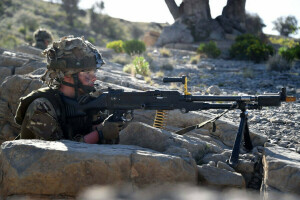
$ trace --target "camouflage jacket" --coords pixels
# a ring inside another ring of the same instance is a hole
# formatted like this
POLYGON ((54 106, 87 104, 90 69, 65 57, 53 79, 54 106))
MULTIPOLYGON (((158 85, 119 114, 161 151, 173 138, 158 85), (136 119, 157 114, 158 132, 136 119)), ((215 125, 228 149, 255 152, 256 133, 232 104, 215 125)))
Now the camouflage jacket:
POLYGON ((31 103, 27 109, 21 129, 21 139, 36 139, 53 140, 57 140, 64 139, 63 132, 54 108, 50 101, 47 99, 42 97, 36 99, 31 103))

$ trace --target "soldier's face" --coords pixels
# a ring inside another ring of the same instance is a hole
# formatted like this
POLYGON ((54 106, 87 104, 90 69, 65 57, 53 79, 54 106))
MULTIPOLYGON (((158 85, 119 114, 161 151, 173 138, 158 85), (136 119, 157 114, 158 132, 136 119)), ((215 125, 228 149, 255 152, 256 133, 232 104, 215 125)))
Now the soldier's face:
POLYGON ((79 72, 78 77, 82 84, 87 86, 91 86, 93 87, 94 85, 95 80, 96 82, 96 74, 95 76, 96 71, 95 70, 91 70, 89 71, 79 72))

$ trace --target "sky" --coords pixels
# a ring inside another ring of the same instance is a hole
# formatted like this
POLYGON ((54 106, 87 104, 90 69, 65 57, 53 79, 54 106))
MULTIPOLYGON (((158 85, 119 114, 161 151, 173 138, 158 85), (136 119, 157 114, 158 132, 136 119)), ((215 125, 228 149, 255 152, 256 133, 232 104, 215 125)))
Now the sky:
MULTIPOLYGON (((139 22, 156 22, 163 23, 167 22, 171 25, 174 21, 173 18, 169 11, 167 6, 164 0, 103 0, 104 2, 105 8, 103 13, 107 14, 113 17, 120 18, 130 21, 139 22)), ((263 31, 268 34, 278 35, 278 32, 273 30, 273 26, 272 22, 281 16, 286 16, 291 15, 295 16, 298 21, 298 26, 300 26, 300 0, 246 0, 246 11, 250 13, 255 13, 259 15, 263 20, 263 21, 266 26, 263 31)), ((223 8, 226 4, 227 0, 209 0, 210 4, 211 14, 213 18, 214 18, 221 14, 223 8)), ((79 4, 79 8, 85 9, 89 8, 98 0, 81 0, 79 4)), ((290 35, 293 37, 300 38, 300 30, 297 35, 290 35)), ((178 6, 183 0, 175 0, 178 6)))

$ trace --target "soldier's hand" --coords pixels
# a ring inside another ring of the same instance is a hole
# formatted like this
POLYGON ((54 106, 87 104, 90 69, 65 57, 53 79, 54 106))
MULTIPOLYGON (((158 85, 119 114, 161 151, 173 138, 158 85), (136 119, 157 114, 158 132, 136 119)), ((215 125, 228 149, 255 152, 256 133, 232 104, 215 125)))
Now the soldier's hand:
POLYGON ((124 124, 124 122, 114 122, 104 121, 104 122, 100 124, 97 128, 98 131, 102 131, 103 135, 103 139, 108 140, 113 140, 118 138, 119 137, 119 133, 121 130, 124 124))

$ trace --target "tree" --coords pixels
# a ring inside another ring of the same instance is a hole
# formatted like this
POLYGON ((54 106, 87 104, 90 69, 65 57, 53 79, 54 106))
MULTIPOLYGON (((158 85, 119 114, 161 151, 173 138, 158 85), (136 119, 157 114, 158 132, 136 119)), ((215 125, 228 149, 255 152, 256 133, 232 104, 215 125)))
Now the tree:
POLYGON ((275 30, 279 32, 281 36, 286 36, 286 37, 293 33, 297 33, 298 28, 297 25, 298 24, 297 19, 293 16, 289 16, 287 17, 280 17, 273 21, 274 26, 273 30, 275 30))
POLYGON ((62 9, 66 12, 67 16, 67 20, 69 25, 72 26, 74 25, 74 20, 77 14, 79 13, 78 4, 80 0, 62 0, 62 4, 61 5, 62 9))
POLYGON ((246 13, 245 8, 246 0, 227 0, 227 5, 223 8, 222 15, 217 17, 216 19, 212 19, 209 4, 209 0, 182 0, 182 3, 178 6, 174 0, 165 0, 165 4, 166 3, 174 19, 176 24, 180 23, 186 25, 190 31, 195 41, 205 40, 209 38, 214 39, 221 39, 225 37, 225 34, 234 34, 238 35, 246 32, 246 13))

